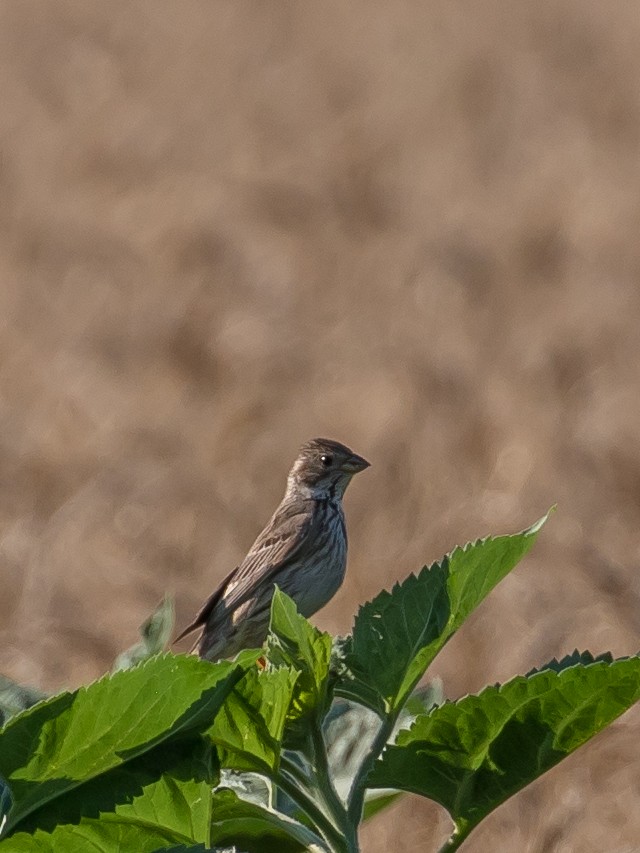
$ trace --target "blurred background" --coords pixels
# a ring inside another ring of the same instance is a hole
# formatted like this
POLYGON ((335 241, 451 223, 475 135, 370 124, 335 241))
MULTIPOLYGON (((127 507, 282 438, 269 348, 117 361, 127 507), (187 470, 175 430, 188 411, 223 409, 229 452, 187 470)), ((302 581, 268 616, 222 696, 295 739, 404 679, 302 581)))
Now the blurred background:
MULTIPOLYGON (((346 494, 351 562, 343 589, 315 622, 331 632, 348 632, 358 604, 467 539, 525 528, 556 502, 559 506, 532 553, 465 625, 432 667, 452 699, 578 648, 636 653, 640 626, 640 361, 640 19, 636 2, 549 0, 527 3, 397 0, 308 3, 190 0, 175 3, 4 0, 0 5, 0 567, 0 672, 49 690, 78 686, 106 671, 165 592, 175 595, 180 625, 240 559, 278 502, 299 443, 318 434, 342 440, 374 463, 346 494)), ((624 853, 640 848, 640 715, 636 710, 484 821, 464 850, 624 853)), ((434 850, 450 829, 447 817, 436 805, 408 796, 363 831, 366 852, 434 850)))

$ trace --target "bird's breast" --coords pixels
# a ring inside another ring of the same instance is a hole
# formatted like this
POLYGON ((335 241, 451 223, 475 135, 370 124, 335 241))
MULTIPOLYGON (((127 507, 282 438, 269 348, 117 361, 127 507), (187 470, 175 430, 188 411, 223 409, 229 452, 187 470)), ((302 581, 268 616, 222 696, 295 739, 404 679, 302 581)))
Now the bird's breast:
POLYGON ((335 594, 343 582, 346 567, 347 541, 344 517, 340 503, 328 501, 317 508, 320 514, 317 523, 314 527, 314 538, 295 571, 289 575, 290 590, 284 589, 295 601, 300 612, 305 616, 310 616, 326 604, 335 594))

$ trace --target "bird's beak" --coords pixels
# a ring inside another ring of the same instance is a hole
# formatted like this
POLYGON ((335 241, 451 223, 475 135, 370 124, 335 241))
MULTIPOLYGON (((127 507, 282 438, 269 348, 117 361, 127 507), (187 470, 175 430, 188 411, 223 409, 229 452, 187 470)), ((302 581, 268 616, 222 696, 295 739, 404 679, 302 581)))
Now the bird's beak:
POLYGON ((364 470, 370 466, 370 463, 362 457, 356 454, 353 454, 343 463, 342 468, 345 472, 354 474, 364 470))

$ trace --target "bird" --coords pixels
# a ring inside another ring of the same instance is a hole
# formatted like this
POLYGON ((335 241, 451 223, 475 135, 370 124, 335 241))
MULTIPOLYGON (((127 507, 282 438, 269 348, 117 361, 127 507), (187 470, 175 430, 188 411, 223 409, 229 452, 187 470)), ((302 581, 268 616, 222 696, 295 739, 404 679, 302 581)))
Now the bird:
POLYGON ((199 629, 200 633, 191 651, 199 653, 200 658, 214 661, 235 656, 243 649, 261 647, 268 633, 271 603, 275 584, 295 601, 298 611, 308 618, 330 601, 341 585, 345 575, 347 552, 347 535, 342 500, 352 477, 370 466, 368 461, 344 445, 331 439, 315 438, 303 444, 288 475, 285 495, 273 515, 240 564, 230 572, 204 604, 191 623, 179 634, 174 643, 199 629))

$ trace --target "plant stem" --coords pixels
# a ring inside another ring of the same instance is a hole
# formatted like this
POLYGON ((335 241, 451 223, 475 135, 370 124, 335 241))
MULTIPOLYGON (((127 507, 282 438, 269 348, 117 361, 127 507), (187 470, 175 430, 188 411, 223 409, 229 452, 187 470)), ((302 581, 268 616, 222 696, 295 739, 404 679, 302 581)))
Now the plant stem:
POLYGON ((388 742, 396 722, 395 715, 389 715, 381 718, 381 723, 368 753, 355 776, 349 796, 348 807, 349 823, 356 826, 361 822, 366 788, 366 780, 376 760, 388 742))
POLYGON ((319 726, 313 726, 312 739, 315 772, 321 785, 321 791, 325 797, 326 804, 330 809, 333 816, 339 819, 339 823, 343 823, 347 816, 346 809, 344 804, 338 795, 330 775, 326 750, 326 745, 322 731, 319 726))
POLYGON ((468 836, 468 832, 459 833, 455 831, 439 849, 438 853, 450 853, 457 850, 468 836))
POLYGON ((357 824, 352 824, 349 820, 346 808, 338 795, 332 782, 328 766, 325 742, 319 729, 314 729, 314 733, 311 739, 314 778, 309 778, 301 767, 285 755, 281 757, 281 770, 285 771, 305 794, 310 797, 342 837, 342 847, 351 853, 358 853, 357 824), (314 795, 322 799, 319 803, 314 799, 314 795))
POLYGON ((351 853, 341 832, 315 801, 308 791, 308 782, 297 767, 295 773, 288 775, 294 763, 282 760, 279 773, 273 775, 273 780, 282 790, 311 820, 325 839, 330 849, 336 853, 351 853))
POLYGON ((311 735, 314 763, 314 768, 318 784, 318 789, 322 796, 325 804, 330 812, 335 823, 343 831, 350 853, 355 853, 359 850, 357 836, 358 822, 351 821, 344 803, 340 798, 334 786, 329 768, 325 741, 321 726, 321 722, 317 720, 317 724, 312 726, 311 735))
POLYGON ((309 791, 312 788, 311 781, 301 766, 290 758, 286 752, 283 752, 280 757, 280 768, 283 770, 305 790, 309 791))

